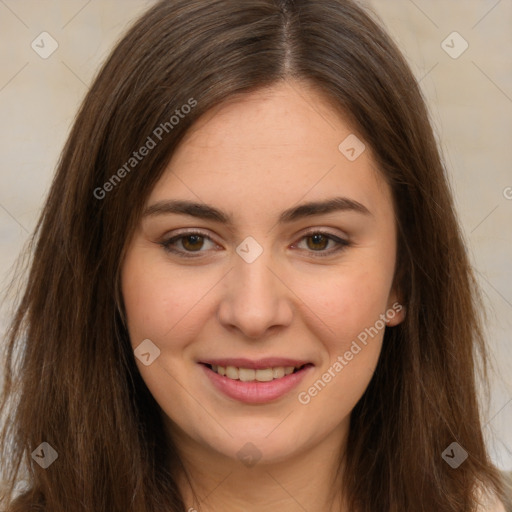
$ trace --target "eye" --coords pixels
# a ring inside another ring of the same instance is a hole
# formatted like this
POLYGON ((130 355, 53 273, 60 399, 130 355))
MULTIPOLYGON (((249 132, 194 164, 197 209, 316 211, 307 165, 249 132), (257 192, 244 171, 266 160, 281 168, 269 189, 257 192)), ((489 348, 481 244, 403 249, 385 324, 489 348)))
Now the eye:
POLYGON ((314 254, 315 257, 323 257, 328 256, 343 250, 351 244, 346 240, 342 239, 327 232, 321 231, 312 231, 305 234, 300 240, 306 242, 306 250, 318 254, 314 254), (332 241, 332 245, 330 250, 325 250, 329 245, 332 241))
POLYGON ((192 253, 201 253, 206 241, 216 245, 209 236, 202 232, 198 231, 189 231, 160 242, 160 243, 167 251, 188 257, 197 257, 192 253), (181 249, 175 247, 181 245, 181 249))

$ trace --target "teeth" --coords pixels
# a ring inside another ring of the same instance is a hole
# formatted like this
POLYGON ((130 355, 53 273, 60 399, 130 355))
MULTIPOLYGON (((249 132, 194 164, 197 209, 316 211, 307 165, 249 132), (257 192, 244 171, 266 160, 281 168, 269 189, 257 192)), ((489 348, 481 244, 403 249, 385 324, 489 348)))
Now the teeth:
POLYGON ((255 380, 256 376, 256 370, 252 369, 239 368, 238 371, 238 376, 239 380, 246 382, 252 381, 255 380))
POLYGON ((259 381, 260 382, 266 382, 271 381, 274 379, 273 370, 272 368, 269 368, 265 369, 259 369, 254 372, 255 376, 255 380, 259 381))
POLYGON ((294 372, 295 368, 294 366, 268 368, 264 369, 257 369, 257 370, 245 368, 239 368, 232 366, 223 367, 221 366, 213 365, 212 370, 222 376, 235 380, 239 380, 243 382, 249 382, 254 381, 263 382, 267 382, 289 375, 294 372))
POLYGON ((285 368, 283 367, 277 367, 272 369, 273 371, 273 377, 276 378, 280 378, 284 377, 285 373, 285 368))
POLYGON ((238 368, 236 368, 232 366, 227 366, 226 369, 226 376, 229 378, 236 380, 240 377, 239 376, 238 368))

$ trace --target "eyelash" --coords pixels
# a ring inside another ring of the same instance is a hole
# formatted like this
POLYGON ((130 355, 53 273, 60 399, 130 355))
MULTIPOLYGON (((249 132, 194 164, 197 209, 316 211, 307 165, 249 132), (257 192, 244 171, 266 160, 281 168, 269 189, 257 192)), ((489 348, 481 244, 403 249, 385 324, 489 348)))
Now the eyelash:
MULTIPOLYGON (((195 235, 211 241, 215 243, 206 233, 195 230, 191 230, 158 243, 167 251, 176 254, 186 258, 194 258, 201 257, 200 253, 206 251, 189 251, 177 250, 171 247, 173 244, 182 239, 195 235)), ((321 250, 317 251, 309 250, 315 257, 326 257, 342 251, 352 244, 346 240, 342 239, 322 230, 315 230, 303 234, 300 240, 316 235, 321 235, 334 242, 338 245, 336 248, 329 250, 321 250)))

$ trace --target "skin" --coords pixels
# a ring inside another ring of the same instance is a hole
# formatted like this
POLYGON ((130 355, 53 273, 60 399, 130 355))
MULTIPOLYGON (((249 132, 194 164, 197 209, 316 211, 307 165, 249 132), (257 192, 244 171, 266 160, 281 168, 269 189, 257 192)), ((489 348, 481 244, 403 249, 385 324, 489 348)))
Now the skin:
MULTIPOLYGON (((301 82, 282 82, 267 89, 236 98, 211 110, 188 132, 147 201, 147 206, 175 198, 207 203, 233 216, 233 226, 180 214, 145 215, 129 244, 122 268, 122 288, 133 349, 149 338, 162 352, 148 367, 135 358, 141 375, 164 414, 172 438, 177 445, 200 501, 196 502, 184 477, 179 482, 188 507, 208 512, 244 510, 256 511, 345 510, 334 475, 346 442, 351 411, 364 392, 374 372, 380 352, 384 329, 380 330, 307 405, 299 402, 298 393, 306 391, 347 351, 360 333, 371 326, 399 300, 392 286, 396 259, 396 230, 391 193, 375 165, 369 145, 355 161, 349 161, 337 147, 349 134, 357 133, 317 90, 301 82), (273 356, 308 360, 315 365, 298 387, 277 400, 264 404, 246 404, 226 397, 214 388, 197 361, 215 357, 244 357, 255 359, 273 356), (312 216, 286 224, 277 223, 280 212, 304 202, 325 200, 339 195, 360 202, 371 212, 341 211, 312 216), (168 251, 159 243, 193 228, 203 232, 212 239, 183 239, 174 242, 173 249, 200 255, 192 259, 168 251), (252 264, 241 258, 235 250, 248 235, 254 238, 264 251, 252 264), (256 446, 262 458, 251 468, 243 464, 236 454, 249 441, 256 446), (350 245, 335 253, 336 243, 304 236, 311 229, 349 240, 350 245)), ((391 327, 404 320, 404 308, 386 323, 391 327)))

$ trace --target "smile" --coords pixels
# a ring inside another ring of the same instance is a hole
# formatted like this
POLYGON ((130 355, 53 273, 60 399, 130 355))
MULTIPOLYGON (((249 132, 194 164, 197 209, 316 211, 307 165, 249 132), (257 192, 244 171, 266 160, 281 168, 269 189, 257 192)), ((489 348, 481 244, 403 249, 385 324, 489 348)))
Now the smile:
POLYGON ((263 369, 257 369, 237 367, 233 366, 207 365, 211 370, 220 375, 233 380, 239 380, 245 382, 250 382, 254 381, 263 382, 267 382, 282 378, 287 375, 295 373, 307 365, 302 365, 298 367, 292 366, 283 366, 271 367, 263 369))
POLYGON ((266 360, 255 362, 244 360, 231 360, 229 365, 225 359, 223 364, 218 364, 222 361, 215 361, 199 363, 208 380, 209 385, 223 396, 239 402, 250 404, 260 404, 274 401, 284 397, 296 387, 315 366, 311 363, 287 360, 266 360))

